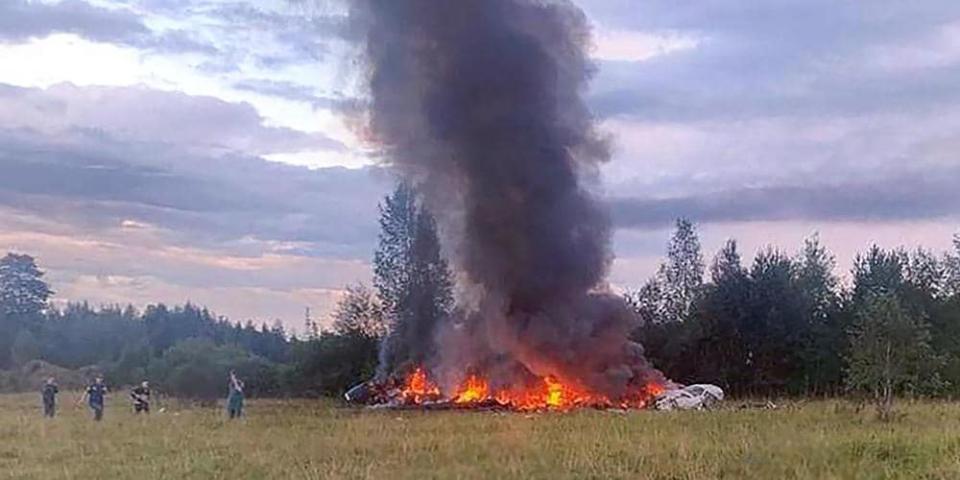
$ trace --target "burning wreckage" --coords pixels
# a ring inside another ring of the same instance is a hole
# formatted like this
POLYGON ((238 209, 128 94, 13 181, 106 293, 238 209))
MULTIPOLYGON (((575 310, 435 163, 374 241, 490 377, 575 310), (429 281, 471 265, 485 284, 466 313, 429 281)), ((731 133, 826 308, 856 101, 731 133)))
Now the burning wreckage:
MULTIPOLYGON (((417 289, 396 298, 403 308, 391 311, 391 330, 383 343, 377 380, 354 387, 346 395, 349 402, 383 406, 430 408, 496 408, 522 411, 584 408, 683 408, 705 406, 722 398, 722 391, 712 386, 677 387, 646 361, 643 347, 630 339, 637 320, 625 302, 607 286, 606 277, 611 261, 611 223, 595 193, 599 167, 609 158, 608 139, 599 132, 583 97, 594 69, 589 56, 590 27, 583 12, 569 0, 355 0, 350 3, 350 22, 365 58, 369 99, 364 136, 380 150, 388 166, 416 192, 418 201, 437 219, 444 254, 456 273, 456 309, 438 316, 434 299, 417 289)), ((416 288, 436 273, 393 250, 388 261, 410 266, 416 288)))
POLYGON ((344 394, 344 398, 348 403, 367 406, 373 408, 441 410, 455 409, 505 410, 522 412, 535 411, 566 411, 578 408, 611 409, 635 409, 650 408, 667 411, 671 410, 710 409, 725 398, 723 390, 715 385, 699 384, 684 387, 671 383, 665 385, 653 384, 629 397, 615 400, 566 385, 554 377, 545 377, 524 388, 512 388, 492 389, 487 379, 474 375, 467 376, 452 396, 443 395, 438 385, 431 381, 427 372, 421 368, 417 368, 402 381, 392 378, 385 382, 369 381, 356 385, 344 394))

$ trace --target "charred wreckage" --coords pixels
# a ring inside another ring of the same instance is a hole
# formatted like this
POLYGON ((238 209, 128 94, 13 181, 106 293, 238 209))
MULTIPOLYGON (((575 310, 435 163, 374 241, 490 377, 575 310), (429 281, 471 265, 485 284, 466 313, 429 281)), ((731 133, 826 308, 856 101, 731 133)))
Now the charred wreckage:
POLYGON ((361 383, 348 390, 344 395, 344 400, 350 404, 361 405, 376 409, 400 409, 451 410, 458 409, 529 412, 534 411, 566 411, 578 408, 609 409, 638 409, 647 408, 665 411, 711 409, 724 399, 724 392, 720 387, 708 384, 654 386, 631 399, 615 401, 566 386, 555 378, 547 377, 538 385, 533 385, 525 389, 510 388, 493 391, 485 379, 471 375, 460 385, 453 396, 443 395, 439 387, 431 381, 426 371, 418 367, 402 381, 394 377, 384 382, 372 380, 361 383))

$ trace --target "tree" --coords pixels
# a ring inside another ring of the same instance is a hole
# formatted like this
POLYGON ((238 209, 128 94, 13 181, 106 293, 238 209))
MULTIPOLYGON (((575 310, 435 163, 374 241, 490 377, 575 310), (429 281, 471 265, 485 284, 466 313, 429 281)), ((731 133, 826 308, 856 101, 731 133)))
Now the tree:
POLYGON ((158 387, 166 393, 179 397, 204 403, 210 403, 226 394, 228 374, 232 369, 245 380, 248 393, 264 392, 275 388, 276 376, 273 365, 265 359, 251 354, 235 346, 219 346, 207 339, 194 338, 181 341, 165 352, 162 358, 154 360, 149 367, 150 376, 158 387))
POLYGON ((834 273, 835 259, 820 242, 818 234, 805 239, 803 248, 796 261, 796 279, 800 291, 803 313, 806 323, 801 341, 803 346, 800 355, 803 371, 803 389, 807 393, 826 393, 835 391, 841 385, 843 372, 843 355, 846 345, 846 337, 845 326, 842 320, 842 299, 839 287, 839 280, 834 273))
POLYGON ((929 299, 935 301, 946 294, 947 266, 945 262, 931 252, 919 247, 909 258, 905 266, 905 280, 915 292, 929 299))
POLYGON ((953 239, 954 252, 946 254, 944 260, 945 277, 944 288, 944 292, 946 296, 954 298, 960 296, 960 234, 956 234, 953 239))
POLYGON ((410 269, 412 265, 411 259, 417 212, 416 194, 407 183, 401 183, 396 188, 392 195, 385 198, 380 207, 380 230, 377 249, 374 254, 374 285, 390 324, 396 323, 396 317, 400 309, 399 305, 409 283, 411 275, 410 269))
POLYGON ((689 318, 692 308, 703 282, 704 264, 699 241, 694 224, 687 219, 681 218, 676 221, 676 230, 671 239, 668 249, 668 262, 661 267, 660 277, 663 285, 666 321, 682 321, 689 318))
POLYGON ((401 184, 381 206, 379 243, 374 258, 375 285, 388 327, 381 351, 381 373, 391 372, 410 364, 421 364, 432 355, 434 348, 433 337, 437 324, 448 316, 453 304, 453 280, 448 265, 442 254, 435 221, 430 213, 419 204, 411 186, 401 184))
POLYGON ((646 282, 641 289, 626 296, 627 300, 645 323, 676 322, 684 321, 690 317, 695 302, 703 284, 704 263, 699 242, 694 224, 688 220, 681 218, 676 221, 676 229, 668 245, 667 261, 660 266, 655 276, 646 282))
POLYGON ((386 332, 383 309, 375 294, 363 284, 349 285, 338 303, 333 315, 333 330, 340 335, 361 335, 373 338, 381 338, 386 332))
POLYGON ((34 259, 28 255, 9 253, 0 260, 0 369, 11 364, 11 351, 17 338, 26 330, 36 333, 42 322, 43 313, 47 306, 47 302, 52 292, 42 278, 44 274, 37 266, 34 259))
POLYGON ((930 334, 926 323, 921 319, 911 317, 901 306, 897 297, 890 294, 869 297, 858 312, 853 326, 849 333, 851 346, 848 362, 847 382, 849 387, 868 392, 873 396, 880 418, 884 420, 890 419, 895 394, 918 390, 922 382, 935 379, 929 373, 935 370, 930 368, 936 361, 930 342, 930 334))
POLYGON ((319 327, 315 320, 311 317, 311 311, 309 307, 305 307, 304 328, 304 338, 307 340, 315 340, 319 335, 319 327))
POLYGON ((874 244, 865 255, 859 254, 855 257, 853 272, 854 288, 852 294, 852 302, 856 305, 860 305, 871 297, 887 295, 901 295, 906 285, 905 276, 906 265, 909 261, 905 252, 901 250, 886 251, 874 244))
POLYGON ((41 354, 40 345, 36 337, 28 329, 22 329, 17 335, 11 348, 11 357, 15 365, 22 365, 32 360, 39 359, 41 354))
POLYGON ((796 280, 797 269, 792 259, 783 252, 769 248, 757 254, 750 270, 750 292, 740 330, 744 340, 748 363, 752 371, 752 385, 750 389, 756 392, 770 393, 787 388, 796 389, 798 385, 792 384, 803 362, 799 357, 802 346, 802 339, 806 334, 807 323, 804 314, 802 296, 796 280))
POLYGON ((749 295, 749 278, 742 265, 736 242, 730 239, 717 255, 711 267, 713 283, 697 287, 694 303, 685 321, 664 321, 664 308, 663 275, 659 275, 647 283, 640 291, 627 299, 644 321, 634 335, 645 347, 648 358, 671 378, 686 383, 694 383, 708 380, 732 389, 745 383, 745 379, 752 378, 752 372, 747 372, 747 359, 740 327, 749 295))
POLYGON ((696 341, 697 363, 703 371, 700 377, 713 379, 729 390, 743 389, 754 376, 743 334, 743 327, 747 312, 746 308, 750 297, 751 285, 749 274, 742 264, 742 260, 735 240, 729 239, 717 254, 711 265, 711 284, 705 289, 704 298, 695 317, 698 328, 696 341))
POLYGON ((634 292, 627 292, 625 295, 625 300, 630 308, 635 312, 639 320, 641 326, 645 326, 655 324, 661 322, 664 317, 663 306, 663 298, 662 283, 653 278, 645 283, 640 289, 634 292))
POLYGON ((9 253, 0 260, 0 307, 6 315, 27 318, 38 318, 46 308, 48 299, 53 293, 47 284, 43 280, 44 273, 37 266, 33 257, 23 254, 9 253))
POLYGON ((337 396, 360 382, 369 380, 374 374, 378 365, 378 339, 355 333, 343 335, 325 332, 319 335, 317 339, 295 344, 292 354, 293 360, 286 374, 286 384, 291 391, 297 395, 314 396, 326 395, 337 396))

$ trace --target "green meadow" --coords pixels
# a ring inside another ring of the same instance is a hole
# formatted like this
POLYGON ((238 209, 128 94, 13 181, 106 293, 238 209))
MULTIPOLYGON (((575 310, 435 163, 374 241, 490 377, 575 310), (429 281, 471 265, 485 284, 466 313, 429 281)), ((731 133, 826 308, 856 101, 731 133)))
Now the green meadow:
POLYGON ((94 423, 85 407, 73 406, 74 394, 61 395, 60 415, 52 420, 42 418, 37 395, 0 395, 0 478, 33 479, 90 479, 94 478, 169 479, 458 479, 518 478, 567 479, 783 479, 960 479, 960 404, 941 402, 900 404, 896 421, 879 423, 872 412, 841 401, 795 402, 774 410, 738 409, 736 401, 711 412, 612 412, 588 410, 569 413, 536 413, 381 411, 347 408, 329 401, 249 401, 247 418, 230 423, 219 408, 189 407, 166 401, 165 411, 136 418, 120 393, 111 398, 103 423, 94 423))

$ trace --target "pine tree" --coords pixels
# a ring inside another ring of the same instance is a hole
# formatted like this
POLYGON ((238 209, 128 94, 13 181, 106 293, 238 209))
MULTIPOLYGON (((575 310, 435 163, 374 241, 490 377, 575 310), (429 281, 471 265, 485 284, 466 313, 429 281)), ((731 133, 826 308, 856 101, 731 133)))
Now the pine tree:
POLYGON ((416 364, 423 364, 433 353, 433 339, 436 325, 448 315, 453 305, 453 288, 452 275, 442 254, 435 220, 417 200, 415 192, 409 185, 401 184, 381 206, 379 245, 374 257, 375 285, 387 325, 387 333, 381 350, 380 373, 384 374, 416 364))
POLYGON ((417 207, 415 193, 409 185, 401 183, 395 190, 380 206, 380 230, 378 245, 374 255, 374 285, 387 317, 389 327, 396 324, 399 305, 410 280, 412 263, 412 245, 415 233, 417 207))

